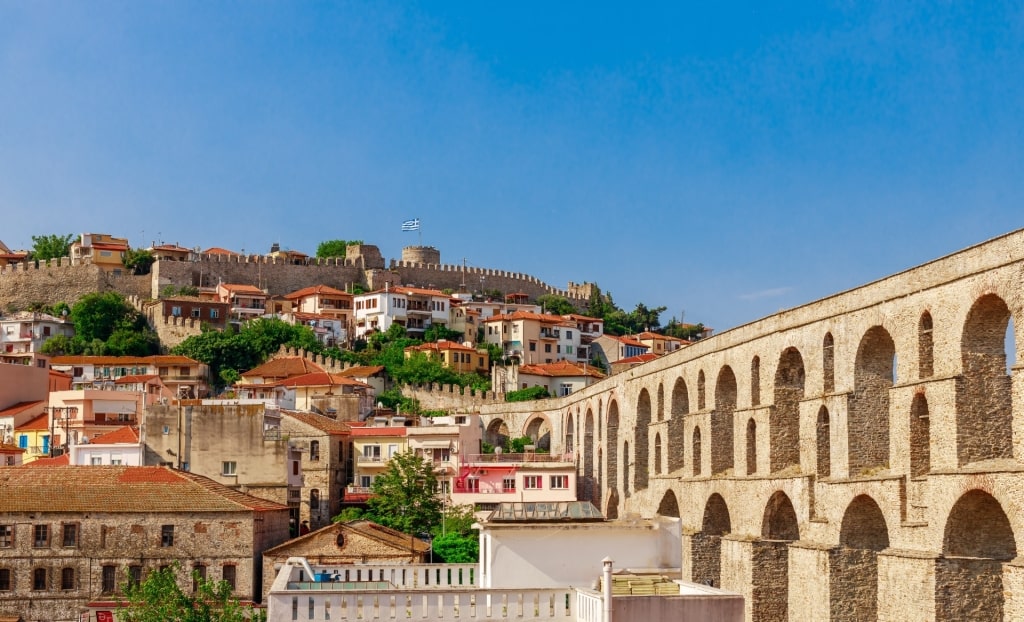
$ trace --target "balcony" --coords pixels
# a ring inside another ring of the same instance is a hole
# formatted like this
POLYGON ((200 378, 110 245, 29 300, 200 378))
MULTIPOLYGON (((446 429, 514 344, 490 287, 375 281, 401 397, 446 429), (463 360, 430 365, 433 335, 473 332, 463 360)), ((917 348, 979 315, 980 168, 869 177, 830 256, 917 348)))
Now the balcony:
POLYGON ((561 334, 560 330, 550 329, 540 329, 540 339, 546 339, 555 340, 560 339, 561 334))
POLYGON ((573 464, 573 453, 557 454, 529 452, 529 453, 474 454, 467 456, 467 464, 474 464, 499 463, 512 463, 563 462, 573 464))
POLYGON ((379 455, 369 456, 363 455, 359 455, 357 459, 357 463, 361 465, 379 465, 381 466, 388 460, 379 455))

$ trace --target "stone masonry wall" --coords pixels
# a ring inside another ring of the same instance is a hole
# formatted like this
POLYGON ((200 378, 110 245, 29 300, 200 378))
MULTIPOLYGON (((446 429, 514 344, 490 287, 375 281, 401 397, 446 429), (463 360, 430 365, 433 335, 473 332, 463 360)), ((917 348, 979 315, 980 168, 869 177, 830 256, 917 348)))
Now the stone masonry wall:
POLYGON ((60 302, 72 304, 87 293, 113 290, 126 295, 149 295, 149 276, 117 276, 105 273, 95 265, 82 265, 72 266, 68 257, 46 263, 40 263, 38 267, 33 263, 7 266, 0 269, 0 313, 10 309, 23 310, 36 303, 51 305, 60 302))

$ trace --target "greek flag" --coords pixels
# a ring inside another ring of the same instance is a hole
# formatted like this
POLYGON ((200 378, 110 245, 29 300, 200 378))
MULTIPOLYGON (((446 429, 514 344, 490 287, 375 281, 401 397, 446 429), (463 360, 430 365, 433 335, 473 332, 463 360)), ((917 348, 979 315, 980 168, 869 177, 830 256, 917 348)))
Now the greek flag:
POLYGON ((416 231, 420 229, 420 221, 417 217, 416 219, 407 220, 402 223, 402 231, 416 231))

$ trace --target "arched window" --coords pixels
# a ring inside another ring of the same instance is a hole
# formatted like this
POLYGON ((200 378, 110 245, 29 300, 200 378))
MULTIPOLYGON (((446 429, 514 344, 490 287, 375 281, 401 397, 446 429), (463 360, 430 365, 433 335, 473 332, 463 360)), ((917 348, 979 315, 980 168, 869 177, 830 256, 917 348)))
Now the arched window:
POLYGON ((756 406, 760 405, 760 360, 759 356, 754 356, 751 363, 751 405, 756 406))
POLYGON ((695 427, 693 432, 692 439, 693 450, 692 451, 692 470, 693 476, 699 476, 702 472, 701 436, 700 427, 695 427))
POLYGON ((698 393, 698 410, 703 411, 706 407, 706 384, 704 371, 702 369, 698 375, 698 385, 697 389, 698 393))
POLYGON ((923 379, 931 377, 934 373, 933 364, 933 329, 932 318, 929 312, 925 311, 920 318, 918 329, 918 348, 919 378, 923 379))
POLYGON ((312 489, 310 492, 310 510, 320 510, 320 494, 318 489, 312 489))
POLYGON ((320 443, 316 440, 312 440, 310 443, 310 461, 320 461, 320 443))
POLYGON ((756 446, 757 440, 756 427, 756 423, 752 417, 748 422, 746 432, 746 471, 748 475, 752 475, 756 473, 757 469, 757 453, 756 446))
POLYGON ((834 339, 831 333, 827 333, 824 338, 823 343, 823 385, 825 394, 835 392, 834 352, 834 339))

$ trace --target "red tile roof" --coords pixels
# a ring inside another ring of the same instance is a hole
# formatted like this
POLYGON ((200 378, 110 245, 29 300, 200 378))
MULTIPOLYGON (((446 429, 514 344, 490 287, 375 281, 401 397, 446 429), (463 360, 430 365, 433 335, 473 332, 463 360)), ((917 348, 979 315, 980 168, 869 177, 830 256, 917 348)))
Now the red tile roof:
POLYGON ((127 376, 123 376, 115 380, 115 384, 144 383, 161 377, 157 375, 129 375, 127 376))
POLYGON ((46 401, 27 401, 25 402, 20 402, 1 411, 0 412, 0 417, 14 416, 31 409, 43 406, 46 401))
POLYGON ((49 415, 45 413, 37 417, 36 417, 22 425, 17 427, 16 430, 21 431, 44 431, 49 429, 49 415))
POLYGON ((526 320, 534 320, 543 323, 570 326, 575 328, 575 324, 571 322, 564 317, 555 315, 530 312, 519 310, 509 314, 495 315, 484 319, 484 322, 509 321, 526 320))
POLYGON ((285 295, 284 299, 292 300, 309 296, 316 295, 339 296, 351 298, 352 294, 331 287, 326 285, 318 285, 301 289, 285 295))
POLYGON ((293 411, 284 411, 285 415, 323 432, 336 435, 341 434, 349 434, 350 428, 348 424, 336 420, 329 417, 312 413, 293 411))
POLYGON ((380 373, 385 370, 384 366, 353 366, 336 373, 338 375, 348 377, 369 377, 380 373))
POLYGON ((651 353, 646 353, 621 359, 612 364, 614 365, 629 364, 642 364, 661 357, 660 355, 651 353))
POLYGON ((322 367, 302 357, 294 356, 273 359, 259 366, 241 374, 242 377, 285 378, 325 371, 322 367))
POLYGON ((10 454, 11 453, 23 453, 28 450, 19 447, 13 444, 0 443, 0 453, 10 454))
POLYGON ((254 286, 242 284, 221 284, 220 287, 226 290, 237 294, 266 295, 266 292, 254 286))
POLYGON ((356 437, 391 436, 406 436, 406 427, 402 426, 370 426, 368 427, 351 427, 350 432, 351 436, 356 437))
POLYGON ((455 351, 477 353, 474 348, 465 346, 457 342, 446 340, 440 340, 437 342, 432 342, 413 346, 405 347, 405 351, 435 352, 448 351, 455 351))
POLYGON ((345 386, 369 388, 366 384, 348 377, 330 374, 326 372, 312 372, 314 373, 305 374, 298 376, 293 376, 278 383, 278 386, 298 387, 301 386, 345 386))
POLYGON ((564 360, 551 363, 522 365, 519 369, 519 374, 554 377, 563 377, 586 376, 597 378, 604 378, 605 376, 598 370, 591 366, 580 366, 564 360))
POLYGON ((212 247, 203 251, 203 254, 215 255, 219 255, 240 256, 241 254, 237 252, 229 250, 219 247, 212 247))
POLYGON ((140 440, 138 429, 133 426, 124 426, 115 430, 89 440, 88 444, 93 445, 118 444, 137 444, 140 440))
POLYGON ((70 465, 70 458, 69 454, 64 454, 59 456, 38 458, 25 464, 24 466, 31 467, 45 467, 66 466, 70 465))
POLYGON ((267 510, 284 510, 287 506, 244 494, 199 475, 161 467, 89 466, 54 466, 50 468, 14 467, 0 470, 0 485, 6 493, 0 496, 0 512, 163 512, 188 513, 201 512, 245 512, 267 510))
POLYGON ((650 347, 643 343, 629 337, 613 336, 615 335, 605 334, 604 336, 624 344, 643 348, 647 348, 650 347))

